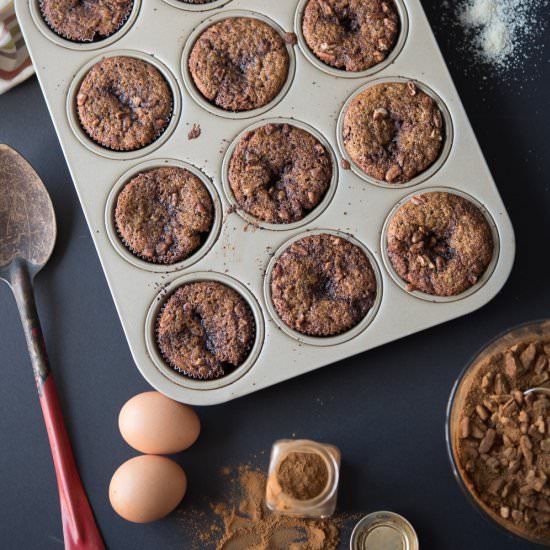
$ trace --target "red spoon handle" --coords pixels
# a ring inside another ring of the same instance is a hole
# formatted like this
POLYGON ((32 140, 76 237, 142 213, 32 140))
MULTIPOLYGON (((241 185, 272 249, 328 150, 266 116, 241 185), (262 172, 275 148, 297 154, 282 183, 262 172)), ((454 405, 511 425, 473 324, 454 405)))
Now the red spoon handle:
POLYGON ((65 546, 66 550, 101 550, 105 548, 95 522, 91 508, 80 479, 65 426, 53 376, 50 373, 43 385, 40 400, 54 462, 60 499, 65 546))
POLYGON ((101 550, 105 548, 79 475, 72 451, 53 377, 50 372, 42 333, 33 295, 31 279, 24 266, 20 265, 14 269, 11 281, 22 321, 30 355, 55 467, 59 493, 65 546, 65 550, 101 550))

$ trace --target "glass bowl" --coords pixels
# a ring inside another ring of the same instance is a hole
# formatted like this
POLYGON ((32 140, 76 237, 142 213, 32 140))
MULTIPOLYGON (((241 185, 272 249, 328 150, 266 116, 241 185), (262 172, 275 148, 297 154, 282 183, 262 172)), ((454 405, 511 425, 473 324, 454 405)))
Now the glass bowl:
POLYGON ((550 535, 544 536, 530 535, 523 530, 515 527, 511 521, 505 521, 478 496, 472 483, 466 476, 459 462, 456 450, 458 439, 460 414, 470 386, 469 381, 475 371, 476 367, 503 348, 534 339, 550 339, 550 320, 541 320, 523 324, 501 334, 492 340, 479 352, 472 359, 459 376, 451 392, 447 407, 446 420, 446 441, 449 458, 455 479, 463 492, 474 507, 486 518, 508 533, 530 542, 545 546, 550 548, 550 535))

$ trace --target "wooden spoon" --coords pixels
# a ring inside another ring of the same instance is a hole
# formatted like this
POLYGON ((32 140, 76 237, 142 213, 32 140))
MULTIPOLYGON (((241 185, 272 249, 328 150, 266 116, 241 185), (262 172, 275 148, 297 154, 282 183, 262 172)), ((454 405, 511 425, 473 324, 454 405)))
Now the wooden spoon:
POLYGON ((6 281, 14 293, 24 330, 54 462, 60 499, 65 546, 66 550, 103 550, 104 546, 75 463, 53 378, 50 372, 43 338, 33 294, 33 278, 47 262, 52 252, 56 237, 56 220, 51 200, 40 178, 26 160, 9 146, 0 144, 0 279, 6 281))

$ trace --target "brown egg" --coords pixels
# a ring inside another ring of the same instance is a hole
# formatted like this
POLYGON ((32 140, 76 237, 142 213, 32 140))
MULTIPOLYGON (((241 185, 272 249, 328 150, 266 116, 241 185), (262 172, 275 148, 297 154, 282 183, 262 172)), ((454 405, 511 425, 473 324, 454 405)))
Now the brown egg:
POLYGON ((123 518, 134 523, 147 523, 163 518, 176 508, 184 496, 187 488, 187 481, 185 473, 181 467, 171 459, 164 457, 152 455, 143 455, 131 459, 122 464, 116 471, 111 480, 109 488, 109 499, 114 510, 123 518))
POLYGON ((184 450, 191 446, 198 438, 200 431, 200 422, 198 416, 192 408, 172 400, 158 392, 151 391, 139 394, 130 399, 122 408, 119 415, 119 428, 122 436, 129 445, 140 452, 150 454, 173 454, 184 450))

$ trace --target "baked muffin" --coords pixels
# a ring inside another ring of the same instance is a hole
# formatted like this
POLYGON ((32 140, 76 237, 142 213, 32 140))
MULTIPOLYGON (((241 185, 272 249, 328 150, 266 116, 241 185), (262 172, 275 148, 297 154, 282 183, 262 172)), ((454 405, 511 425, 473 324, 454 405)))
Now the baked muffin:
POLYGON ((345 332, 359 323, 373 306, 377 292, 376 277, 368 258, 360 248, 343 238, 329 234, 321 234, 303 238, 291 244, 279 257, 272 270, 271 287, 272 302, 279 316, 286 325, 303 334, 323 337, 332 336, 345 332))
POLYGON ((332 175, 332 164, 327 150, 313 135, 302 129, 286 124, 268 124, 250 131, 240 139, 231 158, 228 177, 231 188, 238 204, 244 211, 260 220, 274 224, 291 223, 301 220, 321 202, 329 187, 332 175))
POLYGON ((400 29, 399 17, 394 0, 309 0, 303 14, 302 27, 304 38, 311 51, 322 61, 330 66, 352 72, 364 71, 386 59, 395 45, 400 29))
POLYGON ((493 256, 493 241, 491 229, 485 217, 478 207, 463 197, 445 192, 429 192, 414 197, 399 208, 389 223, 387 235, 387 250, 389 258, 397 274, 409 284, 410 290, 418 290, 432 295, 443 296, 456 296, 476 284, 487 268, 493 256))
POLYGON ((40 7, 43 18, 51 29, 60 36, 75 42, 89 42, 102 40, 114 34, 127 20, 133 7, 133 0, 87 0, 83 2, 79 0, 40 0, 40 7))
POLYGON ((168 126, 172 110, 172 94, 168 84, 160 72, 152 65, 140 59, 123 56, 116 56, 103 59, 94 65, 85 76, 79 89, 76 100, 78 114, 82 127, 95 142, 109 149, 124 151, 139 149, 148 145, 160 136, 168 126))
POLYGON ((138 256, 151 262, 162 264, 171 264, 184 260, 195 252, 203 243, 212 227, 214 212, 211 196, 199 178, 187 170, 177 167, 161 167, 137 175, 124 186, 117 199, 115 214, 116 227, 125 244, 138 256))
POLYGON ((213 104, 227 111, 246 111, 262 107, 272 101, 281 90, 288 76, 289 64, 289 56, 283 39, 276 30, 264 22, 253 18, 238 17, 229 18, 213 24, 200 35, 193 47, 189 59, 189 69, 195 84, 204 97, 213 104))
POLYGON ((221 283, 212 281, 205 281, 185 284, 176 290, 168 299, 157 321, 157 337, 159 349, 167 362, 176 370, 188 376, 199 379, 211 379, 220 377, 244 363, 255 341, 255 325, 252 313, 245 299, 233 289, 221 283))
POLYGON ((369 176, 388 183, 405 183, 431 166, 440 155, 445 134, 442 114, 433 98, 422 91, 412 81, 405 83, 397 82, 381 83, 369 87, 357 95, 350 103, 345 113, 343 127, 343 137, 345 149, 354 163, 369 176))

